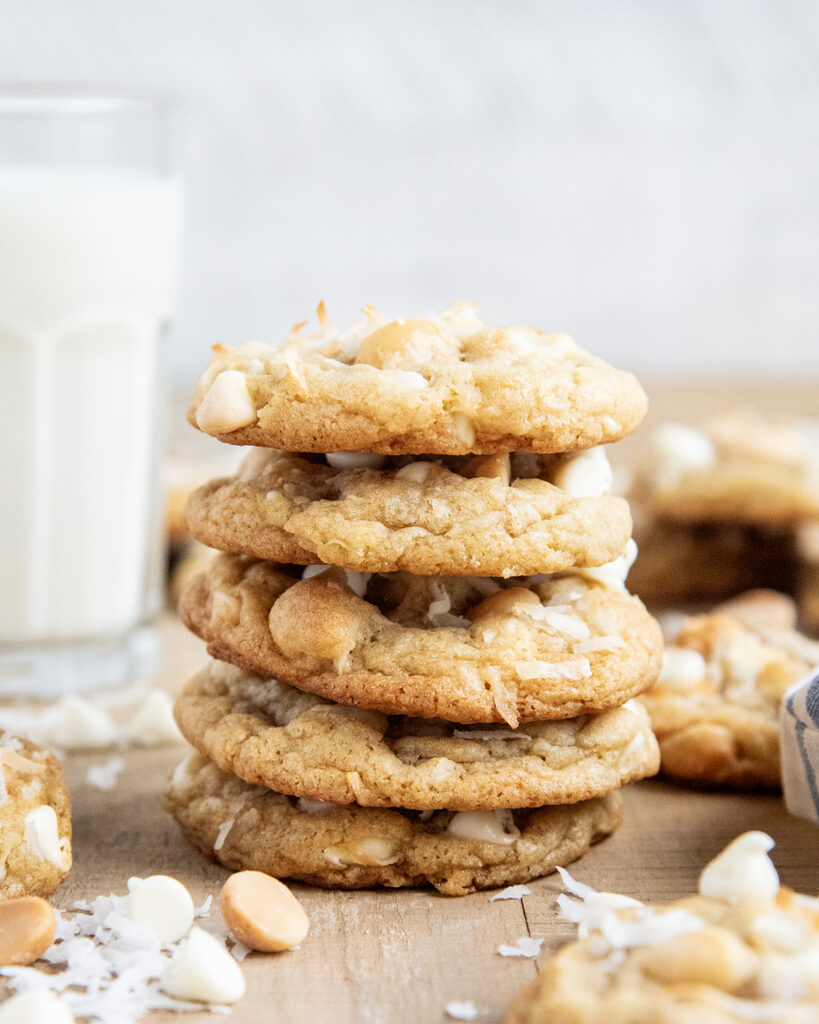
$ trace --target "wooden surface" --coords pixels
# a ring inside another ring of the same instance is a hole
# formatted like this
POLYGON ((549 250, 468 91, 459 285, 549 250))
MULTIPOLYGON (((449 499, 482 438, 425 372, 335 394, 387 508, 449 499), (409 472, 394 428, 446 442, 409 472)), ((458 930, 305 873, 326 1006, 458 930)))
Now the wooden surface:
MULTIPOLYGON (((278 1024, 423 1024, 445 1021, 444 1006, 451 1000, 471 1000, 487 1011, 481 1022, 501 1022, 507 1002, 536 972, 536 961, 500 957, 496 947, 525 935, 545 939, 540 961, 572 935, 572 928, 556 919, 554 899, 561 890, 556 875, 530 884, 533 894, 521 901, 490 902, 488 892, 454 899, 419 891, 328 892, 294 885, 311 918, 311 932, 300 950, 274 955, 251 954, 243 963, 249 992, 232 1013, 236 1024, 270 1019, 278 1024)), ((784 883, 814 894, 819 888, 818 829, 787 815, 779 797, 696 793, 652 781, 635 785, 626 791, 626 817, 619 833, 595 847, 571 868, 578 880, 645 900, 670 900, 695 890, 699 869, 735 835, 748 829, 766 829, 778 843, 773 855, 784 883)), ((123 894, 128 876, 168 872, 187 884, 197 904, 218 891, 229 872, 205 860, 185 843, 174 822, 159 807, 157 795, 167 774, 184 753, 183 747, 129 752, 116 790, 101 793, 84 782, 89 765, 106 760, 106 755, 73 756, 66 765, 74 802, 74 869, 54 900, 61 907, 111 891, 123 894)), ((170 617, 162 626, 167 656, 164 680, 173 687, 203 660, 200 646, 170 617)), ((177 1014, 155 1014, 150 1021, 179 1021, 177 1014)), ((194 1015, 189 1020, 213 1021, 212 1015, 194 1015)))
MULTIPOLYGON (((237 1022, 274 1021, 278 1024, 422 1024, 445 1021, 444 1006, 451 1000, 472 1000, 483 1011, 480 1022, 499 1022, 511 997, 536 974, 536 961, 499 957, 496 948, 527 934, 544 940, 540 962, 573 932, 556 918, 554 902, 560 888, 556 875, 530 884, 533 894, 522 901, 490 902, 486 892, 455 899, 418 891, 329 892, 294 886, 311 917, 311 932, 300 950, 268 956, 253 954, 243 963, 249 990, 230 1018, 237 1022)), ((694 891, 699 869, 735 835, 747 829, 765 829, 777 840, 774 858, 784 883, 813 894, 819 889, 818 829, 787 815, 778 796, 738 796, 688 791, 652 781, 632 786, 626 793, 626 822, 615 836, 599 845, 570 870, 583 882, 646 900, 669 900, 694 891)), ((187 884, 198 904, 209 894, 216 896, 228 872, 194 853, 159 806, 158 793, 168 772, 184 754, 183 747, 128 752, 117 788, 103 793, 84 782, 89 765, 107 760, 106 754, 71 757, 65 766, 74 801, 74 869, 53 900, 60 908, 111 891, 123 894, 128 876, 168 872, 187 884)), ((708 412, 747 396, 759 405, 805 413, 816 410, 816 386, 745 389, 656 388, 652 421, 666 415, 693 421, 692 410, 708 412)), ((173 692, 205 658, 203 647, 170 615, 163 623, 163 656, 160 683, 173 692)), ((151 1016, 158 1023, 184 1019, 172 1013, 151 1016)), ((215 1019, 209 1014, 188 1015, 191 1022, 215 1019)))

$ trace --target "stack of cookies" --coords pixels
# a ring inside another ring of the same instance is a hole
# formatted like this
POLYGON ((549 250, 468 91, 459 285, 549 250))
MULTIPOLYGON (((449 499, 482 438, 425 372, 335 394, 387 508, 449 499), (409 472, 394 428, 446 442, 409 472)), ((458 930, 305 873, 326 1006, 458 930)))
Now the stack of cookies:
POLYGON ((332 887, 431 885, 448 894, 529 880, 572 860, 621 822, 620 787, 656 771, 659 755, 646 712, 632 699, 652 684, 659 673, 662 644, 657 624, 623 586, 632 544, 628 504, 608 494, 611 474, 601 446, 632 432, 645 414, 645 396, 634 378, 581 351, 570 338, 525 327, 487 329, 465 303, 433 317, 388 321, 368 307, 363 321, 339 332, 319 306, 319 332, 305 338, 297 327, 283 347, 253 344, 217 353, 197 389, 188 418, 201 430, 229 443, 255 446, 234 477, 215 480, 194 492, 187 509, 192 536, 223 553, 182 592, 181 615, 216 660, 185 687, 175 706, 179 726, 197 752, 176 769, 165 794, 166 805, 195 846, 233 869, 249 868, 332 887))

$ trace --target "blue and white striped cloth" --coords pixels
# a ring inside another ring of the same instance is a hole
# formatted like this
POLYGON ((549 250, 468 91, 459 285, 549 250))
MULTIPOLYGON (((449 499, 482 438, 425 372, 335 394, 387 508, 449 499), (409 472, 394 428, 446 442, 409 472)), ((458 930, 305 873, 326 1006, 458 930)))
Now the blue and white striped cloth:
POLYGON ((784 796, 788 811, 797 816, 806 818, 819 824, 819 670, 814 669, 811 675, 794 686, 787 692, 782 707, 780 719, 782 774, 784 796))

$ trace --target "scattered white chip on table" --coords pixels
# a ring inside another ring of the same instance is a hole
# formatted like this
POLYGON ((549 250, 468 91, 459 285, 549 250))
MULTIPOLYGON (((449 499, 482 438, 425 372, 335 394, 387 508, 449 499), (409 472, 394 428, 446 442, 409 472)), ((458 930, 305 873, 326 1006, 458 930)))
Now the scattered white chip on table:
POLYGON ((128 879, 127 916, 137 924, 153 933, 164 943, 177 941, 187 934, 194 920, 193 902, 186 888, 173 877, 157 875, 143 879, 135 877, 128 879))
POLYGON ((0 1024, 74 1024, 74 1017, 69 1007, 55 995, 49 991, 34 990, 13 996, 0 1005, 0 1024))
POLYGON ((241 999, 245 991, 245 981, 238 963, 218 940, 197 926, 194 926, 186 939, 182 942, 162 978, 161 987, 168 994, 183 999, 206 1003, 231 1004, 241 999))

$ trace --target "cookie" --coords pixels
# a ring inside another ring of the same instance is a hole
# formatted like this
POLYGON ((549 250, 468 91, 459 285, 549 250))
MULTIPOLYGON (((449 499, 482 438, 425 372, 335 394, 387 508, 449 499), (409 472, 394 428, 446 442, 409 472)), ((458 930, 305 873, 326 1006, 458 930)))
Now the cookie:
POLYGON ((216 661, 190 681, 177 699, 174 716, 187 740, 222 769, 247 781, 295 796, 378 807, 393 806, 414 809, 482 810, 575 802, 603 795, 657 771, 660 759, 646 713, 637 703, 580 718, 531 723, 519 731, 497 726, 461 726, 440 720, 393 716, 329 702, 274 680, 263 680, 216 661))
POLYGON ((714 602, 761 586, 790 591, 793 584, 793 540, 791 532, 730 524, 708 523, 685 523, 648 517, 633 509, 638 556, 629 574, 629 589, 650 605, 670 605, 693 602, 714 602))
POLYGON ((737 838, 701 872, 698 895, 654 907, 613 893, 601 893, 569 880, 568 889, 578 899, 560 896, 561 916, 578 924, 580 938, 559 951, 512 1005, 505 1024, 740 1024, 747 1021, 766 1021, 781 1024, 814 1024, 819 1018, 819 979, 815 967, 819 953, 819 901, 781 886, 776 870, 766 852, 775 844, 764 832, 749 832, 737 838))
POLYGON ((179 609, 185 623, 208 643, 209 654, 259 676, 274 677, 331 700, 395 714, 442 718, 461 723, 505 721, 514 728, 521 722, 567 717, 620 705, 652 684, 660 670, 662 643, 659 627, 637 599, 616 585, 607 585, 579 573, 513 581, 466 577, 428 577, 399 573, 370 576, 332 568, 303 580, 272 563, 223 554, 183 591, 179 609))
POLYGON ((187 505, 187 518, 194 537, 212 548, 288 563, 327 563, 365 572, 409 571, 418 574, 512 576, 605 564, 618 556, 630 538, 631 520, 626 501, 607 494, 612 474, 604 452, 598 448, 572 456, 504 455, 414 460, 410 458, 360 455, 299 456, 268 449, 255 449, 234 477, 214 480, 197 490, 187 505))
POLYGON ((732 523, 786 527, 819 516, 819 421, 783 421, 767 419, 751 410, 729 412, 706 423, 701 431, 669 423, 655 430, 647 455, 636 468, 633 497, 652 514, 677 521, 732 523))
POLYGON ((284 345, 252 343, 233 349, 216 346, 213 360, 199 382, 187 417, 193 425, 223 441, 313 453, 365 451, 392 454, 489 454, 513 451, 568 452, 612 442, 634 431, 646 413, 647 398, 635 378, 582 351, 569 336, 523 327, 486 328, 469 304, 461 303, 438 315, 389 321, 368 307, 366 318, 344 331, 336 330, 319 306, 319 332, 305 337, 296 327, 284 345))
POLYGON ((795 606, 790 599, 772 592, 756 592, 717 607, 711 614, 690 617, 666 649, 663 670, 656 685, 639 699, 648 710, 660 747, 663 774, 695 784, 743 787, 780 785, 779 711, 785 692, 819 662, 819 645, 795 631, 795 606))
POLYGON ((286 796, 222 773, 213 763, 195 753, 174 772, 164 792, 164 808, 175 817, 189 841, 207 856, 234 870, 250 869, 327 888, 416 887, 431 885, 445 895, 462 895, 474 890, 525 882, 551 872, 581 856, 591 844, 616 830, 622 818, 621 794, 577 804, 538 809, 455 813, 443 811, 429 813, 319 803, 286 796))
POLYGON ((0 801, 0 899, 11 899, 24 896, 49 897, 68 874, 71 866, 71 809, 70 798, 58 759, 46 749, 28 741, 0 732, 0 778, 2 793, 0 801))

